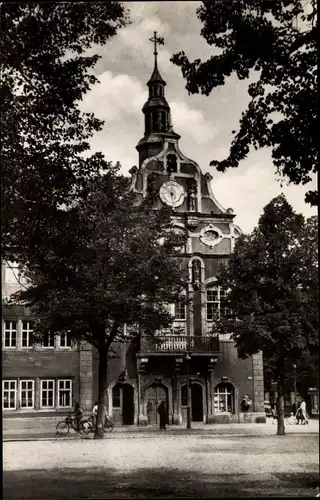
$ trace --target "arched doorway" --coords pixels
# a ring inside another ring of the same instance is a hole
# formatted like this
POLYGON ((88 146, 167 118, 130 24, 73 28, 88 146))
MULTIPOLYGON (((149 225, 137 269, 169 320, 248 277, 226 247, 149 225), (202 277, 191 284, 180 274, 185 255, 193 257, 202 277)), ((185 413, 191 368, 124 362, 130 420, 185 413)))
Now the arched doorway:
POLYGON ((191 401, 192 417, 192 421, 203 421, 203 392, 202 387, 200 384, 194 383, 191 386, 191 401))
POLYGON ((113 420, 115 424, 126 425, 134 425, 134 391, 133 387, 129 384, 123 383, 118 383, 113 387, 112 394, 113 420))
POLYGON ((157 409, 161 401, 165 401, 167 410, 167 416, 168 414, 168 389, 164 386, 162 384, 158 384, 154 383, 146 389, 145 394, 147 412, 148 424, 155 425, 159 423, 159 416, 157 412, 157 409))

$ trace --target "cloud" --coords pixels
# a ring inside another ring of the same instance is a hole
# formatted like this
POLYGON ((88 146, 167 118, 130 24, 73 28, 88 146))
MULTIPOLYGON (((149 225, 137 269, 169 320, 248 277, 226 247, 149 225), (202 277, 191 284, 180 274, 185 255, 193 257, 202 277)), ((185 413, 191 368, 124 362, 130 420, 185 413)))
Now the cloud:
POLYGON ((191 137, 199 144, 205 144, 212 140, 218 133, 218 129, 209 122, 205 120, 203 113, 199 110, 190 108, 186 103, 181 101, 182 102, 174 102, 170 103, 174 130, 181 135, 191 137))
POLYGON ((97 117, 104 120, 108 123, 125 119, 126 115, 133 115, 136 117, 141 113, 141 109, 147 97, 145 90, 137 79, 128 75, 124 74, 113 75, 111 71, 107 71, 99 76, 100 84, 97 84, 85 97, 82 102, 81 107, 82 111, 93 111, 97 117))

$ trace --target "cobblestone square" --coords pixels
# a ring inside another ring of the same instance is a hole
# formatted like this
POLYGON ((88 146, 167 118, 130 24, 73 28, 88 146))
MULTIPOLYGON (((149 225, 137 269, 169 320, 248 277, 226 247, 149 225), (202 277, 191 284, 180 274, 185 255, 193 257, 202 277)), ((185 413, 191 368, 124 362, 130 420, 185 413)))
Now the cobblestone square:
POLYGON ((180 434, 154 432, 149 434, 115 434, 101 441, 89 439, 4 442, 4 499, 91 498, 220 497, 293 496, 315 497, 319 490, 319 470, 318 433, 300 430, 281 436, 262 434, 226 434, 222 435, 196 432, 180 434))

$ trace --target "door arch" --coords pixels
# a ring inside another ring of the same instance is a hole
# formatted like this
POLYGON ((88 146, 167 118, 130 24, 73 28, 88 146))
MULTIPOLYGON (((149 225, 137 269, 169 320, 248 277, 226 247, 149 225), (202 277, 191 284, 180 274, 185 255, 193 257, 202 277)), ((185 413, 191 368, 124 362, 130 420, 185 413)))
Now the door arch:
POLYGON ((115 424, 126 425, 134 425, 134 389, 131 384, 123 383, 118 383, 113 386, 112 392, 112 412, 113 420, 115 424))
POLYGON ((148 424, 155 425, 159 423, 159 415, 157 412, 158 407, 161 401, 165 401, 166 404, 167 414, 168 417, 168 388, 161 384, 153 383, 146 389, 145 393, 146 409, 148 424))
POLYGON ((203 389, 201 385, 197 383, 193 383, 191 386, 191 399, 192 421, 199 422, 203 422, 203 389))

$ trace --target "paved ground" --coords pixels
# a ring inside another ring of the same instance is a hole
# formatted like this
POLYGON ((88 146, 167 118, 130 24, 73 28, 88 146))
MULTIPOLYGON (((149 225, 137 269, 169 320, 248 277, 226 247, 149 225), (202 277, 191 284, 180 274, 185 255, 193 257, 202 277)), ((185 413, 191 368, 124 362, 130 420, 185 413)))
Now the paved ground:
MULTIPOLYGON (((107 440, 99 441, 88 439, 7 442, 3 444, 4 498, 9 499, 107 498, 204 497, 304 496, 315 497, 319 489, 319 448, 317 428, 313 426, 289 426, 287 436, 275 436, 275 426, 265 423, 263 435, 258 435, 248 432, 219 435, 199 430, 190 431, 184 430, 180 435, 171 430, 162 433, 157 430, 141 433, 126 432, 109 435, 107 440)), ((254 426, 247 425, 247 430, 262 425, 254 424, 254 426)))

